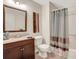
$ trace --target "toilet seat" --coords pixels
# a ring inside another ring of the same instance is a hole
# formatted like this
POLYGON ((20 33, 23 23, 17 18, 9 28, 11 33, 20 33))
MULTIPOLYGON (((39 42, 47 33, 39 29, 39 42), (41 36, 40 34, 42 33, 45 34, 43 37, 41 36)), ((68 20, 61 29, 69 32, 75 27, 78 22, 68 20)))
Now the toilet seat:
POLYGON ((42 44, 37 47, 44 49, 45 49, 49 48, 49 45, 45 44, 42 44))
POLYGON ((38 46, 39 50, 42 52, 47 52, 49 48, 49 45, 45 44, 42 44, 38 46))

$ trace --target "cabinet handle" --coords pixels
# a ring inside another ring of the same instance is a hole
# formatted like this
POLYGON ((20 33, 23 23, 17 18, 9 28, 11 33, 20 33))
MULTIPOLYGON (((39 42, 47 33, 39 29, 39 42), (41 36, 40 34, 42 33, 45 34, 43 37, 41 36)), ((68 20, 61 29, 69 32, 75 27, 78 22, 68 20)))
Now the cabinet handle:
POLYGON ((23 49, 24 51, 24 48, 23 49))
POLYGON ((23 48, 20 50, 23 51, 25 49, 23 48))

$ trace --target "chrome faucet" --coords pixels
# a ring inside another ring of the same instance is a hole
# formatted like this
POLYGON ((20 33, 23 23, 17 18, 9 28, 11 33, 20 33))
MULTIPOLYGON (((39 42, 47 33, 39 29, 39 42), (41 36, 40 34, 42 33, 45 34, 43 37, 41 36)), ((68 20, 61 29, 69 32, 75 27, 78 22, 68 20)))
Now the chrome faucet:
POLYGON ((9 39, 9 32, 5 32, 4 34, 3 32, 3 40, 5 40, 9 39))

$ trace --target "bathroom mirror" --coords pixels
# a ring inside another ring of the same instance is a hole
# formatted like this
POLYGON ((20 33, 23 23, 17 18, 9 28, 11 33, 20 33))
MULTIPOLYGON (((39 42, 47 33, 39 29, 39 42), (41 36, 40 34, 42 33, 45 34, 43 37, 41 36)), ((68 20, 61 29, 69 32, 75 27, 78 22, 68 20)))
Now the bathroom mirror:
POLYGON ((3 6, 3 31, 6 32, 23 32, 27 30, 27 12, 23 10, 18 9, 10 6, 4 5, 3 6))
POLYGON ((39 13, 33 12, 33 33, 35 33, 39 32, 39 13))

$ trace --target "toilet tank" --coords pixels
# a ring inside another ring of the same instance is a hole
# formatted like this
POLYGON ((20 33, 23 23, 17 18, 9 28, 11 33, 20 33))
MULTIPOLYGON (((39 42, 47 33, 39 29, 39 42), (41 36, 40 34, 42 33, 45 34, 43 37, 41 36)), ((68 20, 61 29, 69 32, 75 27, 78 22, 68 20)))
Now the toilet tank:
POLYGON ((35 44, 36 46, 42 44, 43 37, 41 36, 36 36, 34 37, 35 39, 35 44))

